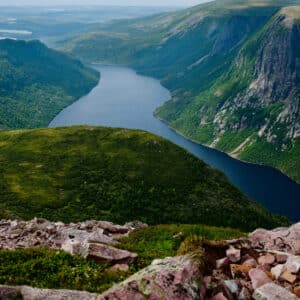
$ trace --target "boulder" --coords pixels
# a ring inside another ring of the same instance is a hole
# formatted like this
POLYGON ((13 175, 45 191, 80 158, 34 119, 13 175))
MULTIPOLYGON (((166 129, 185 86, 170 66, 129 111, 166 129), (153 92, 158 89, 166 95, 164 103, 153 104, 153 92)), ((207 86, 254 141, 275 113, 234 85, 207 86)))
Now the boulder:
POLYGON ((274 255, 273 255, 269 253, 265 254, 267 255, 263 255, 258 258, 258 263, 261 265, 271 265, 275 262, 275 258, 274 255))
POLYGON ((223 292, 219 292, 219 293, 215 295, 210 299, 213 300, 228 300, 228 298, 224 296, 223 292))
POLYGON ((291 300, 297 300, 298 298, 293 294, 286 289, 280 286, 273 283, 268 283, 258 288, 254 291, 254 292, 252 296, 255 300, 274 300, 278 299, 291 300))
POLYGON ((295 274, 299 272, 300 270, 300 256, 298 256, 290 255, 287 260, 287 261, 285 265, 286 270, 290 272, 291 273, 295 273, 295 274))
POLYGON ((271 269, 271 272, 275 279, 277 280, 281 275, 284 271, 285 270, 285 266, 283 264, 279 264, 277 265, 271 269))
POLYGON ((0 300, 18 300, 16 299, 30 300, 75 300, 73 299, 80 300, 101 300, 99 295, 86 292, 67 290, 59 290, 41 289, 24 286, 8 287, 10 286, 0 286, 0 300))
POLYGON ((216 268, 219 269, 223 268, 229 265, 229 259, 228 257, 224 257, 226 258, 218 259, 216 262, 216 268))
POLYGON ((254 290, 266 284, 271 282, 272 281, 265 272, 256 268, 257 269, 251 269, 249 272, 249 276, 251 280, 252 286, 254 290))
POLYGON ((280 251, 290 253, 296 255, 300 253, 300 223, 297 223, 288 228, 279 228, 272 230, 258 229, 249 235, 249 239, 251 243, 252 247, 262 250, 275 251, 280 251))
POLYGON ((231 262, 236 263, 240 261, 241 257, 241 250, 239 249, 233 248, 235 247, 230 246, 230 248, 226 251, 226 255, 231 262))
POLYGON ((137 256, 137 254, 124 250, 118 249, 108 245, 92 243, 88 243, 86 247, 85 254, 83 254, 86 259, 96 261, 94 262, 100 263, 104 263, 113 265, 116 264, 128 264, 132 263, 136 260, 137 256))
POLYGON ((297 276, 287 271, 283 272, 280 276, 280 280, 281 279, 291 284, 294 284, 296 282, 297 278, 297 276))
POLYGON ((204 299, 205 287, 202 283, 202 277, 199 269, 197 265, 194 261, 184 256, 180 256, 176 257, 166 258, 165 259, 153 261, 151 265, 133 275, 123 282, 116 285, 101 295, 101 300, 126 299, 133 299, 137 300, 148 299, 156 300, 163 299, 182 300, 180 299, 191 300, 197 300, 204 299))

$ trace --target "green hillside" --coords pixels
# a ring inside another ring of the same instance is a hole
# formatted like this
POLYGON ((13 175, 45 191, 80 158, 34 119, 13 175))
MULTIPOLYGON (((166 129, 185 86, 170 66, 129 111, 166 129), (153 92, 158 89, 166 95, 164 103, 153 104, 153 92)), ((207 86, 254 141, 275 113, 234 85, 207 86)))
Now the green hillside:
POLYGON ((38 41, 30 41, 28 42, 5 39, 0 41, 0 129, 15 128, 23 128, 46 127, 49 123, 59 111, 77 99, 90 91, 98 82, 99 76, 97 72, 89 68, 85 67, 78 61, 62 53, 49 49, 44 45, 38 41))
POLYGON ((217 226, 228 226, 245 230, 250 230, 259 227, 274 227, 286 224, 286 220, 273 215, 254 202, 250 201, 240 192, 230 184, 223 174, 213 169, 184 150, 166 140, 142 131, 91 127, 74 127, 57 129, 43 129, 0 132, 0 207, 4 214, 13 214, 21 218, 30 219, 34 217, 42 217, 52 220, 61 220, 65 222, 80 221, 90 219, 102 219, 122 223, 137 219, 152 224, 174 223, 205 224, 217 226))
POLYGON ((98 29, 84 35, 60 42, 59 47, 86 61, 101 61, 126 64, 145 74, 159 78, 165 86, 172 91, 173 99, 157 110, 156 114, 186 136, 202 143, 222 150, 234 156, 248 161, 268 164, 278 168, 300 182, 299 140, 300 130, 298 91, 294 89, 299 85, 299 66, 295 63, 299 57, 297 46, 299 39, 299 27, 296 21, 299 16, 298 10, 299 0, 278 1, 240 0, 217 0, 181 11, 134 20, 128 20, 107 25, 99 25, 98 29), (248 88, 252 81, 258 79, 259 74, 258 69, 260 65, 262 70, 269 69, 269 76, 265 77, 265 94, 262 90, 256 92, 254 97, 246 99, 237 93, 248 88), (229 107, 234 101, 239 108, 234 112, 227 112, 225 122, 222 110, 225 103, 229 107), (268 53, 270 60, 258 61, 261 53, 268 53), (291 76, 285 83, 279 73, 291 76), (281 114, 292 115, 292 120, 281 118, 281 114), (274 65, 281 66, 274 70, 274 77, 270 75, 274 65), (275 125, 271 120, 278 119, 283 120, 275 125), (273 53, 285 53, 279 57, 273 53), (294 24, 285 28, 283 24, 294 24), (261 129, 265 133, 261 137, 261 129), (251 104, 246 106, 245 101, 251 104))

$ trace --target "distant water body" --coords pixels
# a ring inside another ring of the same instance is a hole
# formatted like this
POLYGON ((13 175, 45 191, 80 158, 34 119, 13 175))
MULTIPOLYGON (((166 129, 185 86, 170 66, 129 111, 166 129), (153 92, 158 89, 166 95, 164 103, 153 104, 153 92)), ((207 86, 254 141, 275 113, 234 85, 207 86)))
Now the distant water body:
POLYGON ((101 79, 96 87, 88 94, 59 113, 50 124, 49 127, 55 127, 77 125, 94 125, 116 127, 122 127, 145 130, 161 136, 186 149, 213 167, 223 171, 232 183, 251 198, 259 202, 274 213, 287 215, 292 221, 300 221, 300 185, 296 183, 280 172, 270 167, 248 164, 232 158, 226 154, 193 142, 176 133, 165 124, 153 116, 153 111, 164 102, 170 99, 171 95, 168 90, 161 86, 160 82, 155 79, 138 75, 134 70, 122 67, 101 65, 95 65, 96 69, 101 72, 101 79))

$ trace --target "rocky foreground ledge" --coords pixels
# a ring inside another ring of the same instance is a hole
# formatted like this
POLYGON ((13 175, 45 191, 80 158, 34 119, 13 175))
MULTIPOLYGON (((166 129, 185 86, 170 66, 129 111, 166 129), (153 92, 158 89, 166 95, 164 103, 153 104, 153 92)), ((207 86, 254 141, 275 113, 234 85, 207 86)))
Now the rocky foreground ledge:
MULTIPOLYGON (((229 241, 213 242, 204 240, 197 250, 192 250, 181 256, 171 257, 153 261, 151 265, 141 270, 124 281, 116 285, 101 295, 77 291, 40 289, 24 286, 13 287, 7 286, 0 286, 0 299, 77 299, 82 300, 89 299, 106 300, 121 299, 136 300, 149 299, 153 300, 160 299, 191 300, 195 299, 230 300, 236 299, 245 300, 275 300, 282 299, 290 300, 300 299, 300 222, 288 228, 280 228, 270 231, 259 229, 252 233, 248 237, 229 241)), ((129 234, 135 229, 148 225, 138 222, 129 223, 122 226, 108 222, 98 221, 91 221, 74 224, 53 223, 42 219, 35 219, 29 222, 19 221, 0 221, 0 248, 13 250, 20 248, 30 248, 40 246, 45 246, 54 249, 62 249, 72 254, 77 254, 94 261, 111 265, 111 269, 126 271, 129 265, 136 260, 137 254, 116 248, 118 239, 129 234)))

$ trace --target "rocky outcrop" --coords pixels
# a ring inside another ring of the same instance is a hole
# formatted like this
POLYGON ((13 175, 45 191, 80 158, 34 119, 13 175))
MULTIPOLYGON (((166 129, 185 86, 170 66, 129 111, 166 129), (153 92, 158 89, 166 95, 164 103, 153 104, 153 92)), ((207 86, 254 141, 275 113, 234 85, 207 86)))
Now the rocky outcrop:
MULTIPOLYGON (((280 228, 272 230, 258 229, 245 238, 225 241, 208 241, 200 237, 187 240, 192 243, 184 255, 154 260, 151 265, 139 271, 122 282, 114 286, 100 295, 74 291, 37 289, 25 286, 14 287, 0 286, 0 299, 33 299, 37 300, 70 299, 79 299, 112 300, 116 299, 139 300, 149 299, 156 300, 236 300, 265 300, 298 299, 300 295, 300 258, 299 254, 300 222, 288 228, 280 228)), ((35 219, 29 222, 19 221, 0 221, 0 245, 6 249, 17 249, 20 244, 29 246, 37 244, 34 240, 53 249, 64 249, 73 254, 80 254, 99 263, 111 263, 110 270, 127 272, 130 264, 136 259, 136 254, 113 247, 119 237, 126 235, 135 228, 147 226, 141 223, 132 223, 122 226, 100 221, 91 221, 75 224, 52 223, 42 219, 35 219)))
POLYGON ((105 300, 124 299, 131 299, 138 300, 149 299, 156 300, 163 299, 184 300, 191 300, 204 299, 205 287, 202 281, 202 276, 198 267, 191 259, 183 256, 174 257, 153 261, 151 265, 135 274, 120 284, 113 287, 102 295, 101 299, 105 300))
POLYGON ((40 289, 30 287, 26 286, 16 286, 18 287, 0 285, 0 300, 14 300, 18 299, 27 300, 82 300, 99 300, 101 299, 99 295, 86 292, 68 290, 40 289))
POLYGON ((23 248, 29 248, 45 246, 51 249, 63 250, 72 254, 80 255, 87 259, 95 261, 99 263, 118 264, 130 264, 136 259, 137 255, 133 253, 113 247, 117 242, 118 239, 127 235, 136 228, 140 228, 147 225, 139 222, 132 223, 122 226, 105 221, 90 221, 74 224, 66 224, 59 222, 52 222, 42 219, 34 219, 30 221, 8 221, 4 220, 0 221, 0 249, 13 250, 23 248))
MULTIPOLYGON (((217 130, 221 135, 230 130, 235 132, 249 127, 257 131, 257 136, 285 151, 287 146, 292 140, 300 137, 300 99, 299 95, 300 87, 300 26, 299 17, 300 7, 283 8, 263 29, 257 37, 251 39, 241 51, 235 62, 235 68, 240 71, 241 81, 248 80, 249 76, 252 78, 247 84, 247 88, 239 89, 239 93, 230 95, 220 106, 214 119, 217 130), (260 113, 261 117, 256 115, 260 113), (253 61, 254 63, 250 68, 253 61)), ((249 144, 254 141, 253 135, 247 143, 249 144)), ((237 154, 244 149, 239 149, 237 154)))
POLYGON ((249 235, 249 240, 253 248, 263 250, 271 250, 287 252, 296 255, 300 255, 300 223, 298 223, 293 225, 289 228, 280 228, 273 230, 258 229, 249 235))

